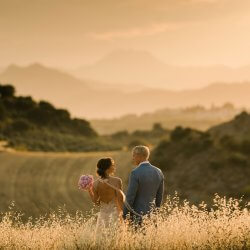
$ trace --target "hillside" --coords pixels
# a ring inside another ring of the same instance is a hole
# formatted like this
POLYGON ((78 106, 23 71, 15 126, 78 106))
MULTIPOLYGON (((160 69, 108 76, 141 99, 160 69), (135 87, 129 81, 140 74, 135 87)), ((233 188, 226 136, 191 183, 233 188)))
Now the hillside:
POLYGON ((0 139, 8 141, 8 146, 19 150, 42 151, 96 151, 101 150, 118 149, 113 146, 108 144, 100 138, 94 129, 90 126, 89 122, 83 119, 71 118, 70 113, 66 110, 62 109, 58 109, 48 102, 44 101, 35 102, 30 96, 15 96, 15 90, 13 86, 9 85, 0 85, 0 139))
MULTIPOLYGON (((250 188, 249 184, 250 174, 250 140, 242 137, 238 142, 237 147, 231 147, 231 144, 217 138, 218 134, 214 135, 208 131, 204 132, 187 128, 178 127, 171 131, 170 135, 159 143, 152 151, 151 162, 162 169, 166 178, 166 195, 173 195, 177 190, 181 199, 188 198, 191 203, 199 203, 203 200, 210 205, 215 193, 239 198, 244 194, 244 201, 250 201, 250 188)), ((121 177, 124 183, 124 189, 126 189, 129 174, 132 169, 131 152, 120 151, 115 152, 71 153, 61 153, 1 152, 0 157, 1 164, 0 169, 0 205, 1 211, 7 211, 12 199, 16 204, 16 209, 20 210, 28 216, 35 216, 42 215, 64 204, 69 212, 72 213, 79 209, 85 211, 92 207, 86 193, 81 193, 77 188, 77 182, 80 175, 86 173, 95 174, 96 163, 99 158, 107 156, 113 157, 117 164, 117 171, 116 175, 121 177)), ((149 132, 138 131, 132 134, 133 138, 141 135, 146 140, 149 132)), ((230 122, 240 127, 245 123, 237 117, 230 122)), ((127 135, 121 133, 113 136, 119 141, 125 140, 122 136, 127 135)), ((154 137, 161 131, 160 127, 155 125, 154 130, 154 137)), ((250 114, 242 113, 239 117, 245 116, 249 120, 250 114)), ((225 124, 220 124, 222 132, 225 124)), ((248 133, 250 127, 244 131, 248 133)))
POLYGON ((250 177, 250 136, 250 126, 246 126, 249 122, 250 118, 250 114, 242 113, 230 122, 220 125, 205 132, 202 132, 186 128, 178 127, 171 132, 170 141, 162 141, 155 149, 152 156, 153 163, 161 168, 166 173, 167 189, 170 194, 174 194, 175 191, 178 191, 181 197, 196 203, 203 200, 209 204, 213 203, 212 202, 213 193, 219 193, 219 195, 223 195, 240 198, 243 194, 245 202, 250 200, 250 185, 249 181, 250 177), (232 137, 224 137, 225 133, 232 137))
POLYGON ((171 89, 174 90, 194 88, 202 88, 214 82, 233 82, 250 81, 250 66, 234 68, 222 65, 202 66, 180 66, 170 65, 160 60, 149 52, 141 50, 121 50, 116 50, 108 54, 94 64, 81 67, 72 72, 75 75, 84 79, 88 78, 100 81, 103 81, 111 83, 122 83, 130 86, 134 83, 153 88, 171 89))
POLYGON ((135 114, 140 115, 144 113, 166 108, 178 108, 197 105, 209 107, 213 104, 220 106, 229 101, 236 106, 241 107, 250 107, 250 82, 221 83, 213 84, 203 88, 191 90, 179 91, 173 91, 154 88, 150 89, 136 86, 135 88, 130 86, 124 92, 124 84, 122 87, 119 82, 113 83, 113 85, 105 84, 91 80, 80 80, 64 72, 38 64, 34 64, 26 67, 11 66, 4 71, 0 76, 0 82, 5 83, 10 83, 14 85, 18 94, 25 95, 29 95, 38 100, 46 100, 61 108, 67 109, 74 117, 83 117, 89 119, 115 118, 129 114, 135 114))
POLYGON ((210 132, 215 138, 220 139, 224 137, 231 137, 235 139, 240 141, 246 139, 250 139, 250 117, 247 112, 242 112, 242 113, 236 116, 234 120, 229 121, 214 127, 209 130, 209 134, 210 132))
MULTIPOLYGON (((72 76, 62 71, 44 66, 40 64, 36 63, 26 66, 28 67, 23 67, 15 65, 10 65, 5 71, 0 74, 0 81, 3 83, 10 83, 14 85, 18 95, 30 95, 39 100, 40 99, 52 101, 54 99, 57 105, 59 100, 64 97, 67 100, 67 93, 70 88, 71 92, 71 95, 74 96, 78 93, 83 93, 87 92, 90 88, 87 83, 72 76), (71 87, 74 86, 74 88, 71 87)), ((64 107, 62 101, 61 103, 61 107, 64 107)))

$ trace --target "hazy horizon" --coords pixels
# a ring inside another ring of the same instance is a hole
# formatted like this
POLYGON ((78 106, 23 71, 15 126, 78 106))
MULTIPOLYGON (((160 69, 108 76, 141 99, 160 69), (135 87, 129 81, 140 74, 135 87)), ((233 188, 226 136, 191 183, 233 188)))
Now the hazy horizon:
POLYGON ((45 0, 30 1, 26 0, 0 0, 0 46, 1 50, 0 63, 1 67, 14 63, 21 65, 25 65, 35 62, 39 62, 48 66, 66 69, 73 69, 85 65, 92 64, 111 52, 118 49, 131 49, 148 51, 165 63, 178 66, 226 65, 232 67, 238 67, 250 65, 249 53, 250 35, 247 31, 250 27, 250 2, 246 0, 239 1, 233 0, 172 0, 152 2, 148 0, 144 1, 140 0, 118 1, 111 0, 103 2, 96 1, 62 0, 49 1, 45 0))
POLYGON ((250 106, 249 98, 250 66, 249 52, 250 38, 250 0, 160 0, 155 2, 148 0, 109 0, 105 1, 71 0, 0 0, 0 83, 4 84, 9 83, 15 86, 18 94, 29 95, 37 99, 45 99, 60 107, 67 108, 74 115, 87 118, 116 117, 130 113, 140 114, 167 107, 179 107, 191 105, 220 105, 225 102, 231 102, 235 105, 250 106), (4 72, 4 68, 11 64, 19 65, 23 67, 11 67, 4 72), (224 83, 217 86, 211 85, 215 83, 224 83))

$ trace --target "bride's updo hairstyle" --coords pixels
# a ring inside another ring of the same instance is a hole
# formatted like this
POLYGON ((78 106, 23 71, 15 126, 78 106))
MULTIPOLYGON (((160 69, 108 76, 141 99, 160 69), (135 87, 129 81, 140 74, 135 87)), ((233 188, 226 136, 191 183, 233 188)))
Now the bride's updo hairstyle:
POLYGON ((106 173, 106 169, 107 171, 112 165, 113 163, 114 165, 114 160, 110 157, 106 157, 108 158, 102 158, 98 161, 97 166, 97 173, 101 178, 105 178, 107 177, 106 173))

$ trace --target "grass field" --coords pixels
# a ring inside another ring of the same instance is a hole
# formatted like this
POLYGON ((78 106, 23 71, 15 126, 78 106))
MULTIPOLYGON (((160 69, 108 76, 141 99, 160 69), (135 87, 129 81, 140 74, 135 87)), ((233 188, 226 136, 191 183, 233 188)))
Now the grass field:
POLYGON ((136 231, 130 226, 123 224, 118 228, 111 227, 96 237, 95 233, 96 211, 92 211, 87 217, 85 212, 91 210, 92 205, 86 193, 79 191, 77 185, 79 176, 84 173, 95 174, 95 167, 98 159, 105 156, 110 156, 114 158, 117 164, 117 175, 122 177, 125 183, 132 168, 130 152, 79 153, 71 154, 59 153, 37 153, 1 152, 0 160, 0 249, 139 249, 250 249, 250 204, 242 207, 238 200, 217 197, 214 201, 214 209, 208 211, 203 203, 198 206, 191 205, 187 202, 180 203, 178 197, 168 197, 165 203, 157 214, 153 215, 150 220, 145 219, 142 228, 136 231), (11 201, 15 201, 14 207, 9 208, 11 201), (21 211, 26 216, 20 216, 17 211, 21 211), (65 208, 57 209, 65 204, 65 208), (33 215, 33 219, 27 219, 33 215))
POLYGON ((8 211, 11 201, 15 201, 15 209, 24 213, 24 219, 30 216, 37 217, 57 209, 65 204, 66 208, 69 213, 75 213, 77 210, 84 211, 91 209, 92 205, 86 193, 79 190, 77 184, 79 178, 81 174, 91 174, 95 175, 95 171, 97 160, 102 157, 110 156, 114 158, 117 164, 117 171, 116 175, 121 176, 126 183, 128 175, 132 168, 130 152, 115 152, 81 153, 46 153, 2 152, 0 154, 0 211, 4 212, 8 211))
POLYGON ((196 206, 191 206, 187 203, 178 203, 178 197, 173 198, 168 199, 157 214, 153 214, 150 219, 144 219, 144 223, 141 228, 134 230, 134 228, 126 224, 112 225, 97 235, 95 233, 95 226, 96 214, 86 218, 80 214, 73 216, 67 214, 53 214, 46 220, 42 219, 33 224, 31 223, 24 223, 18 220, 18 216, 12 213, 5 214, 0 222, 0 249, 108 249, 125 249, 129 250, 136 249, 221 249, 250 249, 250 214, 249 207, 239 207, 239 200, 227 200, 223 198, 216 197, 214 204, 218 209, 208 211, 204 205, 196 206))

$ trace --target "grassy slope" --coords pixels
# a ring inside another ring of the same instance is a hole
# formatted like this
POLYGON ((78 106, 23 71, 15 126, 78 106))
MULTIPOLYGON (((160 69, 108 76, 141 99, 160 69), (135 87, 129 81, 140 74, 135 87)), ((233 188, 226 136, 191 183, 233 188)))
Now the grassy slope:
POLYGON ((77 185, 80 174, 95 174, 95 168, 97 160, 102 157, 109 156, 113 157, 117 163, 117 175, 122 177, 123 181, 126 182, 132 167, 129 152, 111 152, 89 153, 77 153, 73 154, 53 153, 12 153, 2 152, 0 155, 0 212, 7 211, 10 204, 14 199, 17 209, 25 213, 26 216, 38 216, 65 204, 69 212, 73 212, 77 210, 87 210, 92 207, 91 203, 86 193, 79 191, 77 185))

